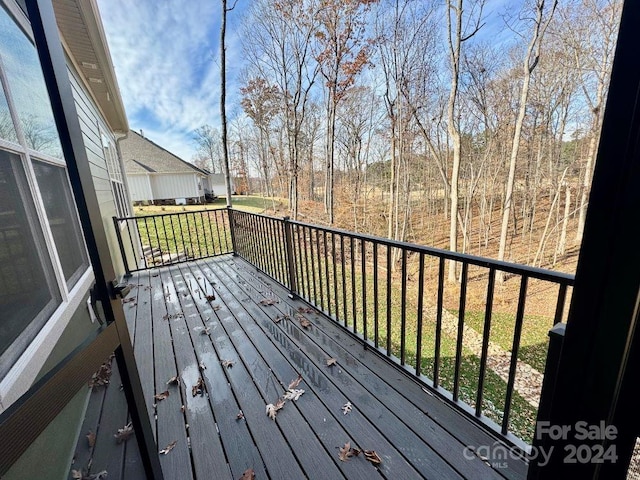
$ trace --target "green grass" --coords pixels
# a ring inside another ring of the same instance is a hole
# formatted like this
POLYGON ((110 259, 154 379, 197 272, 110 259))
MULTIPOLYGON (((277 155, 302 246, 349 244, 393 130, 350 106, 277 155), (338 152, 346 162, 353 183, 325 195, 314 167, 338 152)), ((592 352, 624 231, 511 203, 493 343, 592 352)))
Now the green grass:
MULTIPOLYGON (((551 327, 552 320, 546 317, 534 315, 525 315, 522 328, 518 356, 519 360, 527 363, 540 372, 544 373, 548 343, 548 332, 551 327)), ((507 313, 493 312, 491 320, 491 330, 490 339, 506 351, 511 351, 512 347, 515 324, 515 315, 507 313)), ((465 323, 481 334, 483 333, 485 313, 477 311, 465 312, 465 323)), ((450 312, 457 316, 457 309, 450 312)))

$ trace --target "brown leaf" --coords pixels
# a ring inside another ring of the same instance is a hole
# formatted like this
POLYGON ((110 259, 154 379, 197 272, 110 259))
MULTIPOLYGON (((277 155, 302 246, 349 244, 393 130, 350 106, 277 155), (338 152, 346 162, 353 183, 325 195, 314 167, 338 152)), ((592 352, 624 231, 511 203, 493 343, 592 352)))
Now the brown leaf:
POLYGON ((306 329, 310 328, 312 326, 311 322, 307 319, 303 317, 299 319, 299 322, 302 327, 306 329))
POLYGON ((229 360, 224 360, 222 361, 221 362, 222 366, 228 368, 232 368, 235 361, 229 360))
POLYGON ((221 305, 217 304, 219 305, 216 305, 212 307, 214 311, 218 311, 221 310, 222 306, 221 308, 221 305))
POLYGON ((252 468, 248 468, 250 469, 245 470, 239 480, 254 480, 255 478, 255 474, 253 469, 252 468))
POLYGON ((296 379, 292 380, 288 387, 289 390, 292 390, 297 388, 302 380, 302 378, 301 374, 298 374, 298 376, 296 379))
POLYGON ((88 384, 90 388, 98 386, 103 386, 109 384, 110 380, 111 372, 111 367, 112 359, 116 356, 112 353, 109 357, 93 375, 91 379, 88 384))
POLYGON ((172 384, 179 385, 180 383, 180 379, 178 375, 172 377, 165 383, 168 385, 172 384))
POLYGON ((348 461, 348 458, 352 456, 350 442, 346 442, 344 446, 340 448, 339 459, 344 462, 348 461))
POLYGON ((209 335, 210 333, 210 327, 205 327, 201 332, 202 335, 209 335))
POLYGON ((82 471, 78 470, 72 469, 71 473, 72 479, 77 480, 82 480, 83 476, 83 475, 82 471))
POLYGON ((266 412, 267 416, 273 420, 275 420, 275 418, 277 414, 277 410, 273 404, 267 404, 266 407, 266 412))
POLYGON ((198 381, 192 388, 192 396, 194 397, 197 395, 203 395, 204 393, 204 382, 202 378, 203 377, 199 377, 198 381))
POLYGON ((275 323, 279 323, 284 317, 283 317, 279 315, 277 316, 273 319, 274 324, 275 323))
POLYGON ((169 396, 170 396, 170 392, 167 390, 165 391, 155 395, 154 398, 155 399, 159 401, 161 401, 165 399, 169 396))
POLYGON ((305 390, 301 389, 290 389, 285 393, 283 398, 286 400, 290 400, 297 401, 300 397, 301 395, 305 393, 305 390))
POLYGON ((86 436, 88 443, 89 448, 93 448, 95 445, 96 438, 96 434, 90 430, 86 436))
POLYGON ((283 408, 285 404, 285 400, 284 400, 281 398, 279 398, 275 405, 275 409, 278 410, 279 410, 283 408))
POLYGON ((159 451, 160 454, 164 454, 164 455, 168 454, 176 445, 177 443, 178 442, 174 440, 174 441, 170 443, 163 449, 159 451))
POLYGON ((198 366, 201 371, 204 371, 206 368, 206 366, 203 361, 201 361, 198 366))
POLYGON ((300 313, 313 313, 313 309, 309 307, 300 307, 296 310, 300 313))
POLYGON ((351 412, 352 408, 352 404, 348 401, 342 408, 343 414, 346 415, 351 412))
POLYGON ((381 464, 382 460, 377 453, 373 450, 364 450, 365 459, 372 463, 377 465, 381 464))
POLYGON ((328 358, 326 361, 326 365, 330 367, 336 365, 337 363, 337 359, 333 358, 328 358))
POLYGON ((276 304, 277 302, 278 304, 278 300, 271 298, 264 298, 258 302, 260 303, 258 304, 265 306, 271 306, 276 304))
POLYGON ((215 300, 216 299, 214 294, 209 294, 211 295, 206 295, 206 300, 209 302, 211 302, 215 300))
POLYGON ((244 419, 244 415, 242 411, 243 410, 240 410, 237 415, 236 418, 236 420, 239 420, 244 419))
POLYGON ((127 440, 134 432, 133 427, 131 422, 130 422, 122 428, 118 429, 117 433, 113 435, 118 444, 123 442, 127 440))

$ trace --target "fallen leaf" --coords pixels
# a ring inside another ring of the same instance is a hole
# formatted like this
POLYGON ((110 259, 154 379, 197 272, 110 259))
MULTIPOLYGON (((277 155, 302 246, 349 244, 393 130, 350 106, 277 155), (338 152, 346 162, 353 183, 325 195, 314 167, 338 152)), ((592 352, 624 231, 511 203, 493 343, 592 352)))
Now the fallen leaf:
POLYGON ((237 415, 236 418, 236 420, 239 420, 244 419, 244 415, 242 411, 243 410, 240 410, 237 415))
POLYGON ((122 299, 122 302, 123 304, 131 302, 135 302, 135 297, 130 297, 128 298, 122 299))
POLYGON ((221 362, 222 366, 228 368, 232 368, 235 361, 229 360, 224 360, 222 361, 221 362))
POLYGON ((109 384, 110 380, 111 372, 111 364, 113 359, 115 355, 111 354, 108 358, 93 375, 91 379, 88 384, 90 388, 98 386, 103 386, 109 384))
POLYGON ((206 366, 203 361, 201 361, 198 366, 201 371, 204 371, 206 368, 206 366))
POLYGON ((202 378, 203 377, 199 377, 198 381, 192 388, 192 396, 194 397, 199 394, 199 395, 203 395, 204 393, 204 382, 202 378))
POLYGON ((301 389, 289 389, 284 395, 284 399, 289 400, 297 401, 300 397, 301 395, 305 393, 305 390, 301 389))
POLYGON ((179 385, 180 383, 180 379, 178 375, 172 377, 165 383, 168 385, 172 384, 179 385))
POLYGON ((165 391, 155 395, 154 398, 155 399, 159 401, 161 401, 165 399, 169 396, 170 396, 170 392, 167 390, 165 391))
POLYGON ((250 469, 245 470, 239 480, 254 480, 255 478, 255 474, 253 469, 249 468, 250 469))
POLYGON ((221 305, 217 304, 219 305, 216 305, 212 307, 214 311, 218 311, 221 310, 222 306, 221 308, 221 305))
POLYGON ((364 450, 365 459, 372 463, 377 465, 381 464, 382 460, 377 453, 373 450, 364 450))
POLYGON ((298 374, 298 376, 296 379, 292 380, 288 387, 289 390, 293 390, 293 389, 297 388, 302 380, 302 378, 301 374, 298 374))
POLYGON ((337 359, 333 358, 328 358, 326 361, 326 365, 330 367, 336 365, 337 363, 337 359))
POLYGON ((206 300, 209 302, 211 302, 215 300, 215 295, 213 294, 209 295, 206 295, 206 300))
POLYGON ((299 319, 299 322, 302 327, 306 329, 310 328, 312 326, 311 322, 307 319, 303 317, 299 319))
POLYGON ((113 435, 118 444, 123 442, 127 440, 134 432, 133 427, 131 422, 130 422, 122 428, 118 429, 117 433, 113 435))
POLYGON ((344 462, 348 461, 348 458, 352 456, 350 442, 346 442, 344 446, 340 448, 339 459, 344 462))
POLYGON ((88 443, 89 448, 93 448, 95 445, 96 438, 96 434, 90 430, 86 436, 88 443))
POLYGON ((174 441, 170 443, 163 449, 159 451, 160 454, 164 454, 164 455, 168 454, 176 445, 177 443, 178 442, 174 440, 174 441))
POLYGON ((343 414, 346 415, 351 412, 352 408, 352 404, 348 401, 342 408, 343 414))
POLYGON ((185 411, 185 405, 181 405, 181 408, 180 409, 183 414, 185 411))
POLYGON ((82 480, 83 476, 84 476, 82 472, 74 469, 74 470, 71 471, 72 478, 75 480, 82 480))
POLYGON ((273 420, 275 420, 275 418, 277 414, 277 410, 273 404, 267 404, 266 407, 266 412, 267 416, 273 420))
POLYGON ((284 317, 283 317, 279 315, 277 316, 273 319, 274 324, 275 323, 279 323, 284 317))
POLYGON ((300 313, 313 313, 313 309, 309 307, 300 307, 296 310, 300 313))
POLYGON ((202 335, 209 335, 210 331, 210 327, 205 327, 201 332, 202 335))
POLYGON ((260 299, 259 303, 264 306, 271 306, 276 304, 277 302, 278 304, 278 300, 271 298, 265 298, 261 300, 260 299))
POLYGON ((284 406, 286 402, 281 398, 276 402, 275 407, 275 409, 278 410, 282 409, 284 406))

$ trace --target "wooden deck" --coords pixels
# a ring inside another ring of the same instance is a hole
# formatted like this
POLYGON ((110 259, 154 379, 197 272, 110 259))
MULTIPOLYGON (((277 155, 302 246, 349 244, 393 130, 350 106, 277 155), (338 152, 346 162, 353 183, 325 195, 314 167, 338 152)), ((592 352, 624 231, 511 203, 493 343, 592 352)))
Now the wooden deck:
MULTIPOLYGON (((166 479, 239 479, 247 469, 254 469, 257 479, 418 479, 525 479, 527 464, 514 458, 493 466, 464 448, 495 445, 496 439, 435 396, 386 359, 371 350, 302 301, 288 299, 286 290, 239 258, 229 255, 141 273, 130 280, 135 286, 124 304, 154 432, 160 450, 175 441, 175 447, 160 459, 166 479), (266 414, 266 404, 275 404, 298 374, 303 378, 298 388, 306 391, 297 401, 288 400, 273 421, 266 414), (348 441, 353 448, 376 451, 383 462, 376 466, 365 459, 363 454, 341 461, 340 450, 348 441), (201 395, 193 389, 201 377, 204 383, 201 395), (159 401, 153 396, 168 390, 168 398, 159 401), (348 415, 342 412, 347 401, 354 406, 348 415), (302 316, 312 324, 306 328, 300 324, 302 316), (166 383, 175 375, 181 383, 166 383), (329 358, 336 359, 336 365, 326 366, 329 358)), ((106 470, 109 478, 142 479, 143 475, 134 437, 118 445, 112 435, 127 423, 126 407, 115 367, 109 388, 94 388, 72 468, 80 470, 90 465, 89 474, 106 470), (95 447, 90 448, 84 436, 90 430, 96 433, 95 447)))

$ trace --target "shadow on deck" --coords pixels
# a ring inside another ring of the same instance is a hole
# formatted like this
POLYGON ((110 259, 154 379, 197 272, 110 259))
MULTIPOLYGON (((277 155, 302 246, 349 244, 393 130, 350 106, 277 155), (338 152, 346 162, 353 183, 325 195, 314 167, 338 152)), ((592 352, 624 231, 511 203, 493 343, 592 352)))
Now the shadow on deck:
MULTIPOLYGON (((289 299, 284 288, 239 258, 228 255, 135 274, 130 281, 135 285, 124 306, 154 433, 160 450, 175 442, 175 447, 160 459, 166 479, 239 479, 247 469, 254 469, 257 479, 341 478, 370 480, 374 478, 493 479, 525 479, 527 466, 523 460, 509 457, 494 464, 472 453, 477 447, 490 448, 499 440, 463 416, 379 354, 367 348, 339 326, 301 301, 289 299), (298 387, 306 392, 296 401, 288 400, 273 421, 265 413, 266 404, 275 404, 298 374, 303 378, 298 387), (375 451, 383 462, 376 466, 361 455, 340 461, 340 448, 348 442, 355 448, 375 451), (347 415, 342 410, 348 401, 354 406, 347 415), (168 391, 169 395, 160 401, 153 396, 168 391), (327 366, 327 359, 336 359, 335 365, 327 366), (178 375, 179 384, 168 381, 178 375)), ((126 405, 115 367, 109 388, 94 387, 73 468, 94 474, 106 470, 109 478, 144 478, 134 439, 118 444, 113 435, 127 423, 126 405), (90 448, 84 434, 91 431, 96 433, 95 447, 90 448)))

